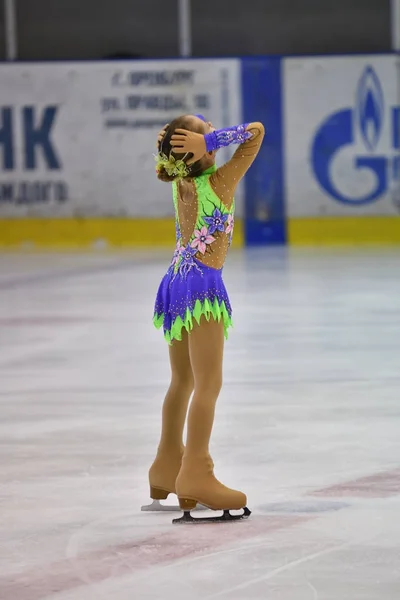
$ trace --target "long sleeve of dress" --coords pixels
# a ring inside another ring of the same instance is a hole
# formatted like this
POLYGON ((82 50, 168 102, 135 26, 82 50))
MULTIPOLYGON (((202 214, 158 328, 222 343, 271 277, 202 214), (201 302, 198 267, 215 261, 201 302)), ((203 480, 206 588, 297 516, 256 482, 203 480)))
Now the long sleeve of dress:
POLYGON ((210 179, 210 183, 213 189, 226 206, 230 207, 232 203, 235 191, 238 184, 252 164, 256 157, 261 147, 265 132, 263 123, 255 122, 249 124, 246 130, 252 132, 252 137, 239 146, 230 160, 219 168, 217 170, 210 179))

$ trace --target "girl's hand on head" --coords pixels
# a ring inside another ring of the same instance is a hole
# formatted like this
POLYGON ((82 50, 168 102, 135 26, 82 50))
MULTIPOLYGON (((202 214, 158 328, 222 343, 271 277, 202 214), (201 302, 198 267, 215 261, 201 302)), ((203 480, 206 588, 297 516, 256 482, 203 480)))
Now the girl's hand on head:
POLYGON ((190 160, 186 161, 188 165, 192 164, 202 158, 207 152, 205 139, 203 134, 189 131, 182 129, 177 129, 171 139, 171 145, 175 153, 191 153, 194 155, 190 160))
POLYGON ((167 128, 169 127, 169 124, 166 124, 162 130, 158 133, 157 142, 157 150, 159 150, 161 144, 165 136, 167 128))

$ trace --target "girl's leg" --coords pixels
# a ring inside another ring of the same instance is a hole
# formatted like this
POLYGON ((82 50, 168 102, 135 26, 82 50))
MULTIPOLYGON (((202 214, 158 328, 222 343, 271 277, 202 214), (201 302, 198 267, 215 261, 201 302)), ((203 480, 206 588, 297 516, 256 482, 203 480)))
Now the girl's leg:
POLYGON ((182 438, 189 400, 193 390, 194 383, 192 370, 189 356, 188 337, 186 330, 182 330, 182 341, 174 341, 169 348, 171 371, 171 382, 165 398, 162 410, 162 431, 157 456, 150 470, 149 474, 151 497, 155 499, 165 499, 169 493, 175 493, 175 482, 180 469, 183 452, 183 445, 182 438))
POLYGON ((160 447, 174 447, 181 449, 183 445, 182 440, 183 432, 189 400, 194 388, 194 380, 189 356, 188 337, 186 330, 182 330, 182 341, 174 341, 169 348, 169 352, 171 371, 171 382, 164 401, 162 412, 162 430, 160 443, 160 447))
POLYGON ((193 509, 197 502, 214 509, 236 509, 243 508, 246 504, 246 496, 240 492, 229 489, 218 482, 213 473, 213 465, 209 452, 209 443, 213 425, 216 403, 222 384, 223 351, 224 347, 224 332, 223 323, 211 319, 207 322, 203 317, 199 325, 194 327, 189 337, 189 350, 192 369, 194 377, 194 393, 188 417, 187 442, 181 469, 176 484, 176 488, 180 501, 181 507, 187 510, 193 509))
POLYGON ((199 325, 194 327, 189 339, 189 350, 195 385, 194 394, 189 413, 188 422, 187 455, 207 455, 209 451, 209 442, 213 426, 216 402, 222 386, 223 370, 224 332, 223 323, 212 320, 208 321, 203 317, 199 325))

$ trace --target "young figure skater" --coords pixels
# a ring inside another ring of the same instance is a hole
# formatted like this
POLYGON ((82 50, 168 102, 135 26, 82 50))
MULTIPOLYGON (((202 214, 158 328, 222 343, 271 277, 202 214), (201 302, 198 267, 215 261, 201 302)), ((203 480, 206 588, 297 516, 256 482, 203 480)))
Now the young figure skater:
POLYGON ((260 149, 264 135, 264 126, 258 122, 217 130, 201 116, 184 115, 176 119, 161 132, 158 139, 157 174, 161 181, 172 183, 176 230, 176 247, 172 262, 160 285, 155 304, 154 324, 158 328, 163 327, 165 339, 168 343, 172 378, 162 409, 162 432, 157 454, 149 473, 150 491, 151 498, 156 501, 166 499, 170 493, 177 493, 183 517, 173 522, 210 521, 227 520, 247 517, 251 513, 246 507, 247 500, 244 493, 226 487, 215 478, 209 448, 216 403, 222 384, 224 339, 231 324, 231 306, 222 278, 222 270, 233 233, 234 221, 234 195, 236 187, 251 165, 260 149), (240 144, 233 156, 227 163, 217 169, 215 161, 216 150, 232 144, 240 144), (224 510, 224 516, 208 519, 193 519, 190 513, 199 504, 215 510, 224 510), (185 448, 182 439, 190 398, 193 394, 187 421, 187 440, 185 448), (244 509, 241 515, 230 515, 229 510, 244 509))

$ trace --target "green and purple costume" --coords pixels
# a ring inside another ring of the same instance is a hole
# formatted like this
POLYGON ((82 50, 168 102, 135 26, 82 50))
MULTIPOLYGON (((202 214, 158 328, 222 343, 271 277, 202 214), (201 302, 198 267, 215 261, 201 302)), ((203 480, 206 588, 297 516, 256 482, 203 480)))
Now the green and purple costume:
POLYGON ((215 241, 215 234, 228 236, 230 242, 232 238, 234 221, 234 203, 229 210, 210 186, 209 178, 217 170, 215 165, 193 180, 196 187, 198 205, 196 226, 186 246, 183 245, 178 213, 178 184, 173 182, 173 193, 176 229, 176 249, 170 266, 160 285, 156 299, 154 313, 154 323, 157 328, 163 327, 165 339, 169 344, 174 340, 181 340, 182 331, 184 327, 189 333, 193 326, 194 321, 198 323, 203 315, 208 321, 211 317, 218 321, 223 320, 226 338, 228 329, 232 324, 232 309, 222 277, 222 270, 205 265, 202 260, 208 248, 212 251, 212 245, 215 241))
MULTIPOLYGON (((217 237, 228 236, 224 251, 232 240, 234 221, 234 203, 233 198, 229 208, 221 200, 210 183, 210 179, 217 169, 215 165, 193 179, 196 188, 197 202, 197 215, 194 229, 187 242, 183 244, 178 207, 179 198, 177 181, 173 182, 173 196, 175 212, 176 234, 176 249, 170 266, 160 285, 156 299, 154 313, 154 323, 157 328, 163 327, 165 338, 169 344, 174 340, 182 340, 182 328, 190 332, 195 321, 199 324, 203 315, 207 320, 211 318, 223 322, 225 335, 232 324, 232 309, 222 277, 222 268, 215 268, 206 264, 205 257, 211 253, 217 237)), ((247 129, 247 123, 237 126, 213 131, 204 135, 208 153, 233 144, 242 144, 253 136, 247 129)))

